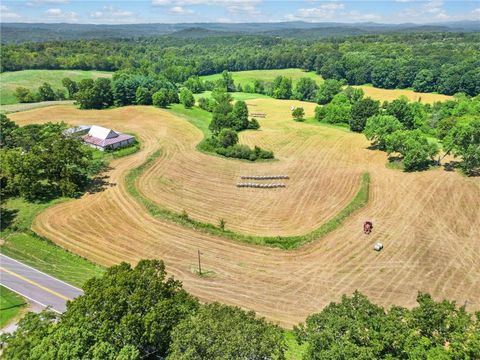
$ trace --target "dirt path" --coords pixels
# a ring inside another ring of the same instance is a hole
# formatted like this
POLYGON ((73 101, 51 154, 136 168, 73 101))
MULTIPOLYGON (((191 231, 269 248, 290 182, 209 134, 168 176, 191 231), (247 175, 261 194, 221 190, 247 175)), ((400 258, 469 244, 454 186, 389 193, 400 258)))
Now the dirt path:
MULTIPOLYGON (((218 176, 225 184, 242 171, 245 164, 200 154, 193 147, 202 134, 185 121, 158 109, 133 107, 102 111, 79 111, 65 105, 12 114, 11 118, 20 123, 63 120, 73 124, 94 123, 134 132, 142 138, 144 148, 134 155, 114 161, 109 176, 112 184, 107 190, 49 208, 38 216, 33 225, 33 230, 66 248, 101 264, 109 265, 122 261, 135 262, 142 258, 160 258, 166 261, 168 271, 183 282, 187 290, 207 301, 219 301, 255 310, 260 314, 287 326, 292 326, 331 302, 358 289, 379 304, 413 306, 417 291, 428 291, 438 298, 450 298, 462 303, 468 299, 468 309, 479 309, 480 287, 480 181, 440 170, 409 174, 385 168, 385 154, 367 150, 363 136, 311 125, 293 123, 290 119, 261 121, 263 131, 243 134, 241 140, 278 151, 279 162, 267 164, 276 170, 307 171, 313 180, 286 188, 299 204, 282 223, 286 232, 296 228, 301 233, 315 225, 316 218, 334 213, 354 194, 359 174, 366 169, 372 175, 371 198, 367 207, 348 218, 344 225, 320 240, 295 251, 285 251, 248 245, 212 237, 151 217, 126 191, 123 181, 128 170, 139 165, 158 148, 162 149, 162 155, 153 167, 139 179, 138 186, 142 193, 159 202, 173 207, 173 197, 155 189, 161 176, 171 176, 183 187, 183 197, 191 197, 200 210, 208 220, 211 197, 216 196, 209 184, 200 192, 191 190, 192 178, 204 178, 218 168, 218 176), (213 272, 212 277, 200 278, 194 274, 197 248, 203 252, 203 268, 213 272), (317 208, 309 203, 319 195, 328 203, 327 193, 337 198, 328 206, 317 208), (372 219, 376 228, 368 238, 362 233, 362 221, 372 219), (383 242, 386 248, 378 254, 371 248, 377 240, 383 242), (322 185, 321 175, 329 179, 322 185), (295 161, 297 154, 303 165, 295 161)), ((258 111, 265 109, 272 111, 272 100, 257 100, 252 103, 258 111)), ((220 210, 230 196, 220 187, 218 200, 220 210)), ((281 111, 291 103, 278 101, 274 105, 281 111)), ((266 207, 259 201, 257 215, 266 207)), ((256 225, 238 223, 238 229, 256 225)), ((260 233, 269 233, 269 228, 259 228, 260 233)))

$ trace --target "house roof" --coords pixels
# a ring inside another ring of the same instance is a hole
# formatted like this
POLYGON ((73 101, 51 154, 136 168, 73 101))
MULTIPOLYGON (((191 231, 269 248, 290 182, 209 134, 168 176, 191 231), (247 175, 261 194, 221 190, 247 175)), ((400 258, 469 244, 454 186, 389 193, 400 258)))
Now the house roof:
POLYGON ((98 139, 104 140, 118 137, 119 135, 120 134, 112 130, 104 127, 93 125, 90 129, 88 133, 89 138, 90 137, 94 137, 98 139))
POLYGON ((102 139, 92 136, 88 134, 83 137, 84 142, 94 145, 98 146, 105 147, 124 141, 134 138, 134 136, 129 135, 120 133, 116 133, 117 135, 118 136, 112 138, 102 139))
POLYGON ((73 134, 78 132, 89 131, 91 127, 90 125, 80 125, 73 127, 69 128, 64 131, 64 134, 68 135, 69 134, 73 134))

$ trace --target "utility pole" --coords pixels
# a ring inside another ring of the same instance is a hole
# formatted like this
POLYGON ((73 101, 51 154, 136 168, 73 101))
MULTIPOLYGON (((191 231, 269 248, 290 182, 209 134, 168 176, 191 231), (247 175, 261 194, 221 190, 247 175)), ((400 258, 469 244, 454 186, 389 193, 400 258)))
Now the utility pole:
POLYGON ((201 259, 200 257, 201 253, 199 249, 198 252, 198 261, 199 275, 202 275, 201 264, 201 259))

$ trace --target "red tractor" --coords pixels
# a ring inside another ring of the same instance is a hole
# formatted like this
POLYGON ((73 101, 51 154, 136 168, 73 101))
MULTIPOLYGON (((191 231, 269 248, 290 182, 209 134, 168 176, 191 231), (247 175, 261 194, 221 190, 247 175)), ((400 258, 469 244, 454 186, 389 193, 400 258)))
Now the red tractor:
POLYGON ((366 234, 370 234, 372 232, 373 228, 373 223, 370 221, 365 221, 363 227, 364 233, 366 234))

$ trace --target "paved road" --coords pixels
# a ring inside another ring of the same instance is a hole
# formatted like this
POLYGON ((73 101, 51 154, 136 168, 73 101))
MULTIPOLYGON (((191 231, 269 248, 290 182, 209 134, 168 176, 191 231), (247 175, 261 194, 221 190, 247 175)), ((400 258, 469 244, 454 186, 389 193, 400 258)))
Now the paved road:
POLYGON ((26 298, 39 304, 44 307, 50 306, 52 310, 61 313, 65 311, 66 307, 66 301, 83 294, 82 290, 64 282, 4 255, 0 253, 0 284, 26 298))

